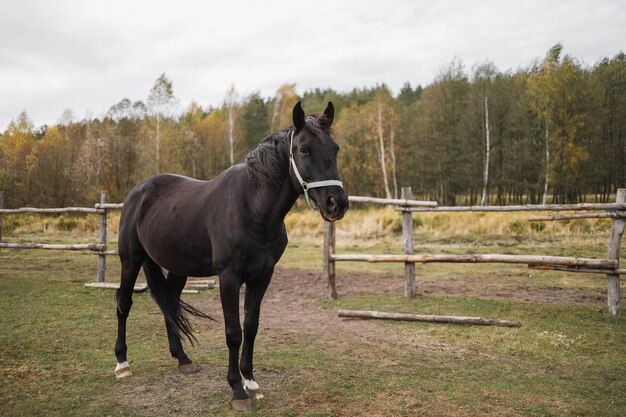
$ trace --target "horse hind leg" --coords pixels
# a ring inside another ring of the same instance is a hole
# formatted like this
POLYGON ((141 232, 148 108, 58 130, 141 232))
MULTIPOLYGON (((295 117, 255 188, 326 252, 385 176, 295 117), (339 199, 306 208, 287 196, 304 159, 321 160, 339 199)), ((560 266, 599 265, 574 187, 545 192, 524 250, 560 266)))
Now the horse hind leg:
MULTIPOLYGON (((179 361, 178 368, 181 373, 186 374, 190 374, 198 372, 201 369, 185 354, 182 344, 181 339, 170 322, 166 319, 165 321, 168 338, 170 354, 179 361)), ((169 271, 167 279, 167 285, 175 296, 180 300, 180 296, 185 286, 187 279, 187 277, 177 275, 169 271)))
POLYGON ((132 296, 135 283, 143 261, 125 256, 121 256, 122 268, 120 287, 116 292, 116 300, 117 304, 116 309, 118 321, 118 332, 115 347, 115 352, 117 363, 114 373, 117 379, 132 375, 127 357, 126 332, 126 324, 132 305, 132 296))

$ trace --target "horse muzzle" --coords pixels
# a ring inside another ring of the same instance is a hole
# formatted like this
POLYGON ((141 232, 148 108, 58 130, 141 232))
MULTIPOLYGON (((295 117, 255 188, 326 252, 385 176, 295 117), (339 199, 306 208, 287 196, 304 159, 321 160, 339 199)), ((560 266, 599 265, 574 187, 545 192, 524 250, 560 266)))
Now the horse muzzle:
POLYGON ((343 188, 337 187, 328 187, 333 189, 325 192, 320 192, 319 194, 320 199, 315 201, 320 211, 320 213, 324 220, 332 222, 342 219, 349 207, 348 195, 344 192, 343 188))

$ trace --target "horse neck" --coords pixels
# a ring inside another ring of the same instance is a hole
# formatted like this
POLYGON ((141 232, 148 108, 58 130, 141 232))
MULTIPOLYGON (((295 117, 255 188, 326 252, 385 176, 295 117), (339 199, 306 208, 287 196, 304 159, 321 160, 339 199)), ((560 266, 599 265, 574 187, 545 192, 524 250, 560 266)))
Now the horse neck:
POLYGON ((257 188, 253 196, 254 215, 261 229, 265 230, 268 234, 272 234, 281 229, 285 217, 289 211, 293 206, 299 195, 293 186, 290 177, 286 177, 284 181, 279 186, 273 187, 261 187, 257 188))

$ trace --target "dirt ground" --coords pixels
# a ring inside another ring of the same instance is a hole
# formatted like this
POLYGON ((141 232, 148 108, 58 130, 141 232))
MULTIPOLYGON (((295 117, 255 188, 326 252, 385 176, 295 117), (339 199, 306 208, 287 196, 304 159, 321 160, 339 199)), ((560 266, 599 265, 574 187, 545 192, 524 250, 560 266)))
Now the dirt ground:
MULTIPOLYGON (((257 351, 271 351, 274 345, 286 344, 307 338, 313 343, 325 344, 341 351, 357 348, 362 355, 380 355, 381 360, 385 360, 380 349, 400 350, 409 346, 426 351, 451 349, 432 340, 395 336, 375 325, 373 321, 340 319, 334 310, 321 307, 314 301, 328 296, 327 284, 319 274, 291 269, 277 269, 263 302, 257 351)), ((132 383, 116 385, 115 395, 121 404, 143 415, 187 415, 204 414, 213 407, 222 407, 230 397, 230 390, 225 379, 225 363, 212 361, 212 363, 200 363, 201 371, 197 374, 189 376, 176 373, 174 363, 157 382, 137 372, 132 383)), ((485 279, 456 277, 435 281, 426 280, 422 277, 418 282, 418 289, 426 294, 463 296, 496 299, 573 304, 593 302, 603 298, 601 291, 592 294, 576 289, 528 287, 520 278, 510 277, 505 291, 501 286, 491 286, 485 279)), ((342 272, 338 278, 337 289, 341 297, 372 294, 381 295, 403 295, 405 280, 401 277, 342 272)), ((271 401, 276 405, 298 409, 297 399, 288 397, 287 388, 291 379, 307 377, 302 375, 293 375, 263 366, 262 362, 257 364, 256 374, 263 390, 271 393, 271 401)), ((217 295, 192 299, 195 306, 217 318, 221 322, 198 325, 200 345, 197 349, 211 349, 224 344, 220 301, 217 295), (210 346, 206 346, 207 339, 211 341, 210 346)), ((243 295, 240 306, 243 311, 243 295)), ((188 351, 193 360, 194 353, 188 351)))

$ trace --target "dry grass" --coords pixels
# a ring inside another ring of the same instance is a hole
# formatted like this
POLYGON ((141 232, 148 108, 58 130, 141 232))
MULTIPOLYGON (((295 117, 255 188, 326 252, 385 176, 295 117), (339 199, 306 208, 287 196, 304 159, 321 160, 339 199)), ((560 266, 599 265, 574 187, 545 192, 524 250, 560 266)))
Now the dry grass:
MULTIPOLYGON (((566 238, 573 236, 587 235, 591 237, 608 233, 610 226, 610 219, 581 219, 565 221, 539 222, 528 222, 528 217, 533 212, 455 213, 413 213, 414 233, 422 240, 432 241, 455 238, 464 241, 486 238, 502 237, 547 240, 566 238)), ((337 236, 341 241, 378 239, 402 235, 401 215, 392 208, 388 208, 351 209, 343 220, 338 223, 337 236)), ((323 233, 323 226, 317 213, 306 210, 291 212, 286 219, 287 228, 292 238, 320 237, 323 233)))
MULTIPOLYGON (((573 235, 595 235, 609 233, 610 219, 581 219, 565 221, 539 222, 529 222, 528 217, 531 213, 499 213, 413 213, 414 233, 432 240, 454 238, 470 239, 499 236, 514 236, 539 239, 566 238, 573 235)), ((98 234, 98 215, 75 213, 55 215, 26 214, 4 214, 4 235, 9 237, 30 235, 67 236, 81 238, 89 238, 98 234)), ((337 235, 340 240, 368 240, 385 238, 398 235, 402 233, 401 215, 391 207, 381 208, 377 207, 365 208, 356 207, 350 210, 345 218, 338 223, 337 235)), ((285 220, 290 237, 297 239, 317 238, 323 235, 323 226, 318 213, 308 210, 297 210, 289 213, 285 220)), ((112 209, 108 216, 108 232, 114 234, 119 227, 120 211, 112 209)))

